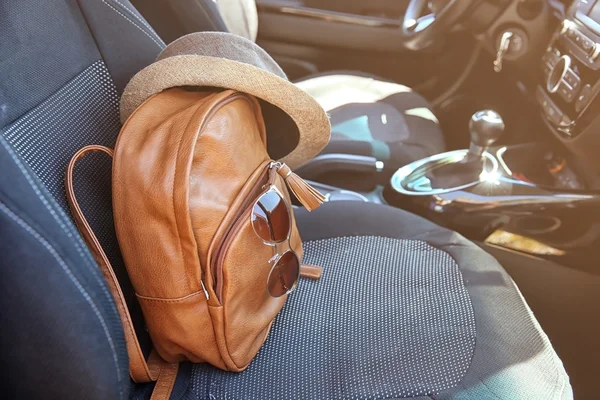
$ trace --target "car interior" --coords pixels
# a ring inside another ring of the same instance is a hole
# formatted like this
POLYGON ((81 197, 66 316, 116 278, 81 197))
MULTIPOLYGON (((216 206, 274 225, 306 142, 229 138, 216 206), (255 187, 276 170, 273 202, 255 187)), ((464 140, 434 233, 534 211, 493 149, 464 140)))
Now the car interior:
MULTIPOLYGON (((137 383, 130 379, 123 328, 104 278, 72 221, 65 195, 65 170, 70 159, 81 147, 95 143, 113 148, 120 130, 119 101, 130 78, 155 60, 168 43, 193 32, 230 32, 256 42, 282 67, 290 81, 316 99, 331 121, 331 140, 319 155, 294 170, 326 196, 326 204, 310 213, 294 204, 294 215, 303 241, 305 262, 323 266, 323 282, 301 282, 273 324, 272 332, 249 368, 241 373, 224 372, 208 364, 182 363, 170 399, 598 399, 600 302, 600 161, 596 152, 600 144, 600 0, 222 0, 3 0, 0 4, 0 240, 3 389, 7 398, 96 399, 151 399, 154 383, 137 383)), ((110 159, 92 153, 80 161, 75 188, 82 207, 116 271, 146 357, 150 355, 151 341, 115 235, 110 159)), ((288 128, 283 120, 280 128, 268 131, 268 151, 274 159, 296 145, 277 138, 288 128)))

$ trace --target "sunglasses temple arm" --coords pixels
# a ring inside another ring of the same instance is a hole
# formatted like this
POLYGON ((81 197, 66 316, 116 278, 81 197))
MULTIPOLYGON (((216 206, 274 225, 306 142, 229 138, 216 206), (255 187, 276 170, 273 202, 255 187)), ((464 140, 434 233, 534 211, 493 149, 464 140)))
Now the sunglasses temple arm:
POLYGON ((317 266, 308 264, 302 264, 300 267, 300 277, 309 279, 316 280, 320 279, 323 273, 323 269, 321 266, 317 266))

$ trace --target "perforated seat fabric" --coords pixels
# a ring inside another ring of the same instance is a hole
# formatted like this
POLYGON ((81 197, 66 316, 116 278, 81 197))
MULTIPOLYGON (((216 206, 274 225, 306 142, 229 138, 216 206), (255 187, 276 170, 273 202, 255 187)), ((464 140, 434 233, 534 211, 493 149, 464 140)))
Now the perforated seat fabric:
MULTIPOLYGON (((185 399, 400 399, 571 399, 572 395, 570 384, 561 362, 512 280, 491 256, 459 235, 403 211, 380 205, 350 202, 326 204, 310 214, 302 210, 296 213, 301 233, 305 241, 306 261, 324 266, 323 280, 319 282, 303 281, 276 320, 271 335, 247 371, 231 375, 206 365, 187 366, 178 384, 185 399)), ((147 396, 147 389, 140 388, 139 399, 147 396)))
MULTIPOLYGON (((419 398, 454 399, 571 399, 569 380, 548 340, 509 277, 493 258, 460 236, 407 213, 389 207, 352 202, 327 204, 313 213, 298 212, 297 219, 306 247, 306 260, 323 266, 326 272, 320 282, 303 281, 277 319, 269 339, 247 371, 230 375, 206 365, 182 364, 171 399, 254 399, 258 398, 347 399, 419 398)), ((127 374, 128 363, 123 333, 116 308, 101 274, 68 216, 62 182, 67 161, 80 146, 93 143, 113 145, 119 129, 116 100, 129 78, 159 52, 163 44, 126 0, 50 0, 6 0, 0 7, 0 35, 10 40, 0 46, 0 85, 0 301, 1 305, 0 360, 3 366, 3 394, 8 398, 107 399, 149 399, 153 384, 133 384, 127 374)), ((76 188, 84 210, 115 266, 146 351, 150 348, 139 308, 122 264, 112 222, 110 183, 110 160, 100 154, 84 159, 76 172, 76 188)))
MULTIPOLYGON (((512 280, 495 259, 457 233, 440 227, 412 214, 386 206, 349 202, 340 207, 332 203, 312 213, 300 212, 298 216, 299 226, 303 239, 311 242, 325 239, 352 236, 373 236, 424 242, 439 252, 434 251, 428 257, 441 256, 435 263, 439 269, 445 256, 450 257, 455 262, 468 295, 475 323, 476 336, 474 348, 467 371, 458 383, 436 393, 423 396, 438 399, 568 399, 573 397, 568 377, 559 358, 512 280)), ((435 285, 425 282, 426 273, 421 270, 419 274, 427 300, 421 297, 423 303, 440 301, 447 302, 460 300, 460 292, 445 291, 448 297, 441 299, 435 285)), ((411 374, 413 369, 405 364, 398 365, 396 371, 389 374, 411 374)), ((438 336, 449 329, 442 324, 436 327, 438 336)), ((399 332, 412 329, 411 323, 398 327, 399 332)), ((437 357, 450 355, 438 346, 437 357)), ((451 327, 458 327, 460 319, 454 318, 451 327)), ((373 257, 371 267, 378 265, 377 258, 373 257)), ((439 364, 441 359, 437 358, 433 363, 439 364)), ((426 311, 421 318, 432 313, 426 311)), ((455 303, 455 311, 460 303, 455 303)), ((467 346, 468 340, 462 343, 467 346)))
POLYGON ((243 374, 229 374, 205 365, 198 365, 193 368, 192 391, 199 398, 257 398, 280 399, 405 398, 431 395, 455 386, 461 381, 471 362, 475 345, 476 329, 473 309, 458 266, 449 254, 433 247, 421 240, 404 240, 372 235, 327 238, 305 242, 305 262, 324 266, 326 273, 320 281, 302 281, 274 325, 270 337, 251 367, 243 374))

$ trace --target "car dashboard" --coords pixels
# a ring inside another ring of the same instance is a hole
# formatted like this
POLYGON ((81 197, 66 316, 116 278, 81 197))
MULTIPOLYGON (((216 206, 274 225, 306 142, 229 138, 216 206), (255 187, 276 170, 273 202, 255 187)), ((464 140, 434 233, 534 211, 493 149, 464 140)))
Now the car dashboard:
POLYGON ((562 20, 553 34, 540 62, 541 77, 535 91, 535 97, 545 121, 549 128, 564 145, 584 162, 596 174, 600 173, 600 161, 597 157, 596 150, 600 145, 600 102, 598 96, 600 92, 600 1, 592 0, 581 0, 567 3, 562 2, 564 13, 555 12, 562 20))
POLYGON ((600 6, 600 2, 580 1, 571 6, 560 26, 555 33, 543 57, 541 66, 545 84, 538 86, 537 91, 538 101, 542 107, 547 120, 551 123, 555 130, 567 138, 579 136, 592 121, 595 107, 591 107, 600 87, 598 83, 600 75, 600 6))

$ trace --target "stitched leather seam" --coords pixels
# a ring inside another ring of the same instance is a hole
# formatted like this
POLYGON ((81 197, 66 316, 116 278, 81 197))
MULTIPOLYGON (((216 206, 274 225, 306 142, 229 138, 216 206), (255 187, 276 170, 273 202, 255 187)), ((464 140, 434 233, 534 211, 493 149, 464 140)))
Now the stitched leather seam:
POLYGON ((133 25, 148 37, 161 49, 163 48, 163 45, 154 38, 145 30, 138 25, 129 18, 114 7, 111 5, 105 0, 101 0, 102 2, 133 25))
MULTIPOLYGON (((180 230, 180 226, 178 218, 176 217, 175 202, 175 195, 177 175, 178 160, 185 132, 189 127, 192 121, 188 121, 185 129, 179 140, 179 141, 175 155, 175 163, 173 175, 173 180, 174 180, 172 193, 171 194, 171 206, 175 220, 174 218, 176 230, 175 231, 177 235, 177 240, 179 252, 182 260, 185 260, 182 244, 180 230)), ((190 288, 188 282, 187 284, 188 291, 190 288)), ((202 273, 201 281, 204 277, 202 273)), ((200 263, 199 257, 198 261, 199 265, 200 263)), ((203 267, 200 265, 200 270, 203 267)))
MULTIPOLYGON (((113 340, 112 339, 108 327, 99 310, 89 294, 74 275, 69 267, 54 248, 36 231, 28 224, 11 211, 3 202, 0 202, 0 210, 11 219, 15 222, 41 244, 59 264, 65 273, 81 294, 92 309, 100 323, 107 339, 112 352, 113 360, 117 368, 117 374, 120 382, 123 381, 121 377, 122 373, 118 363, 118 358, 113 340)), ((118 384, 119 388, 120 398, 123 398, 122 386, 118 384)))
POLYGON ((145 301, 149 301, 165 303, 175 303, 187 300, 195 297, 200 295, 204 296, 204 292, 203 291, 199 291, 194 293, 187 295, 183 297, 170 299, 171 298, 162 298, 148 297, 140 295, 136 293, 136 296, 140 299, 145 301))

